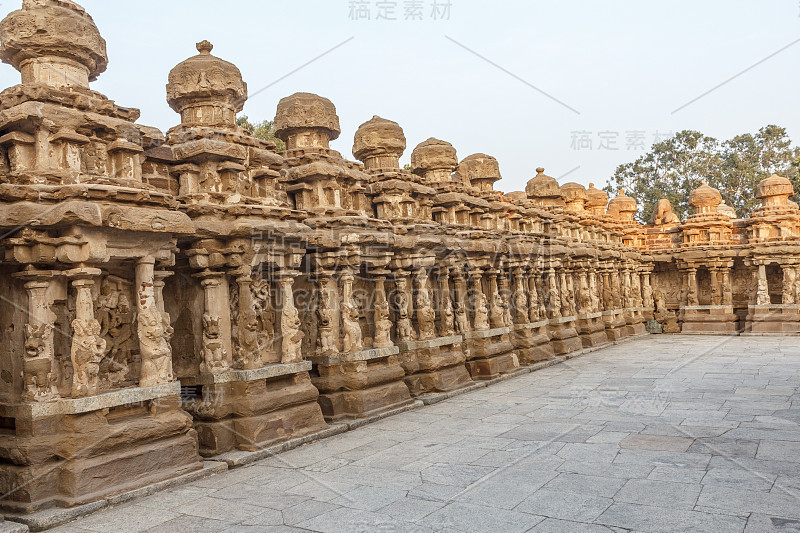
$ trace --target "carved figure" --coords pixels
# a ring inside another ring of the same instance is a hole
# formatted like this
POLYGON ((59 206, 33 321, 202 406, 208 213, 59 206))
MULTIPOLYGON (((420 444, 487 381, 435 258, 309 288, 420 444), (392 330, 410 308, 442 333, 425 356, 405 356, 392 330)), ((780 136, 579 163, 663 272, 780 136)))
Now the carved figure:
POLYGON ((363 335, 359 321, 360 315, 358 308, 352 303, 346 302, 342 304, 343 335, 343 350, 345 353, 356 352, 363 349, 363 335))
POLYGON ((206 373, 219 373, 228 370, 229 366, 227 360, 227 351, 224 347, 221 338, 220 322, 222 318, 205 313, 202 318, 203 324, 203 347, 202 352, 203 362, 201 365, 201 372, 206 373))
POLYGON ((301 349, 302 341, 305 335, 301 330, 301 324, 298 310, 293 306, 283 309, 281 317, 282 350, 281 363, 286 364, 299 362, 303 360, 301 349))
POLYGON ((334 311, 330 306, 330 296, 327 290, 321 290, 319 293, 320 298, 318 307, 316 311, 318 320, 318 348, 321 353, 326 354, 335 353, 337 350, 334 334, 333 322, 334 318, 334 311))
POLYGON ((549 277, 548 302, 547 301, 549 315, 551 319, 562 318, 561 305, 561 297, 555 279, 555 274, 551 274, 549 277))
POLYGON ((462 334, 466 333, 470 330, 468 317, 464 306, 461 302, 457 301, 455 303, 455 329, 458 334, 462 334))
POLYGON ((379 302, 376 304, 375 315, 375 330, 373 344, 373 348, 382 348, 389 347, 393 345, 391 338, 391 331, 392 323, 389 319, 390 314, 388 302, 384 300, 379 302))
POLYGON ((395 300, 397 308, 397 325, 398 337, 403 341, 413 340, 415 335, 411 322, 409 314, 409 299, 406 291, 407 287, 407 280, 401 277, 396 280, 396 287, 395 300))
POLYGON ((492 297, 492 304, 490 308, 490 322, 492 328, 501 328, 505 327, 505 323, 504 302, 502 297, 497 290, 492 297))
POLYGON ((52 371, 52 354, 48 354, 48 340, 54 328, 52 324, 41 324, 37 326, 25 324, 25 353, 26 357, 23 362, 23 374, 25 390, 22 397, 27 401, 50 401, 58 398, 58 391, 56 387, 56 375, 52 371))
POLYGON ((162 313, 153 305, 146 308, 138 314, 138 324, 139 342, 142 349, 142 366, 140 380, 140 386, 144 387, 171 382, 174 380, 171 348, 168 340, 172 333, 172 328, 164 325, 170 323, 167 313, 162 313))
POLYGON ((429 294, 423 282, 421 289, 418 293, 417 302, 417 319, 420 339, 431 339, 436 337, 435 326, 435 312, 431 306, 429 294))
POLYGON ((680 219, 674 213, 670 202, 666 199, 659 199, 656 204, 648 224, 657 226, 678 223, 680 219))
POLYGON ((258 366, 259 358, 258 334, 259 328, 258 318, 254 310, 249 309, 240 314, 239 320, 237 358, 237 363, 241 368, 248 369, 256 368, 258 366))
POLYGON ((92 396, 97 394, 98 388, 99 364, 105 352, 107 342, 100 335, 101 330, 100 323, 95 319, 76 319, 72 321, 73 333, 71 352, 71 358, 73 366, 73 377, 72 394, 74 398, 92 396))
POLYGON ((447 337, 455 334, 455 316, 453 308, 453 304, 448 295, 445 293, 442 300, 441 321, 440 332, 441 336, 447 337))
POLYGON ((477 330, 485 330, 489 329, 489 312, 487 306, 486 298, 482 292, 479 292, 475 298, 475 306, 474 329, 477 330))

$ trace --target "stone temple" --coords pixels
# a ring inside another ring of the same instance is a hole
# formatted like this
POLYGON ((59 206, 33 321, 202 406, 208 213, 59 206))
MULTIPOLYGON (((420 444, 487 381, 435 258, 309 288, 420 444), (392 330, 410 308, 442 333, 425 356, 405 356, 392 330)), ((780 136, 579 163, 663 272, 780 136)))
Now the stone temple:
POLYGON ((79 505, 202 469, 204 460, 235 451, 251 451, 409 405, 417 398, 464 388, 552 358, 636 336, 657 333, 800 334, 800 215, 789 180, 774 175, 758 185, 759 206, 748 219, 736 219, 717 191, 706 184, 691 192, 692 216, 681 222, 662 199, 648 225, 635 222, 636 202, 622 191, 610 200, 602 190, 573 183, 560 185, 540 167, 522 192, 503 193, 493 187, 501 177, 497 159, 483 153, 460 158, 452 144, 432 137, 413 148, 410 172, 397 162, 408 146, 400 124, 375 116, 355 131, 352 162, 328 146, 341 133, 334 103, 320 96, 301 92, 278 101, 274 124, 285 151, 238 128, 235 119, 247 99, 247 86, 236 66, 213 55, 210 42, 197 43, 197 53, 169 72, 165 99, 179 117, 167 133, 136 123, 139 111, 117 105, 89 85, 108 67, 105 42, 89 14, 70 0, 27 0, 0 23, 0 58, 21 72, 21 83, 0 94, 0 463, 1 507, 12 514, 79 505))

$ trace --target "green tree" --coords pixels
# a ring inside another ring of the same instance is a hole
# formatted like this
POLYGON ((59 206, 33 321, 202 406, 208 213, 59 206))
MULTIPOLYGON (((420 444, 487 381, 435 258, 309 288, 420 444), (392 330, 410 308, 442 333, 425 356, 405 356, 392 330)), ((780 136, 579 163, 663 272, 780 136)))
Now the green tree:
POLYGON ((754 193, 759 182, 775 173, 789 178, 793 183, 796 191, 800 191, 800 148, 793 148, 784 128, 769 124, 754 134, 741 134, 723 142, 694 131, 681 131, 671 138, 653 145, 649 151, 633 162, 620 165, 604 189, 610 193, 622 188, 637 201, 639 208, 637 218, 643 222, 649 220, 656 201, 661 198, 669 199, 675 213, 684 220, 691 212, 688 202, 690 192, 704 181, 719 190, 725 202, 735 209, 739 217, 748 216, 751 210, 759 204, 754 193))
POLYGON ((797 167, 793 168, 797 149, 792 149, 791 142, 784 128, 772 124, 762 128, 754 135, 748 133, 736 136, 723 144, 721 152, 722 164, 719 175, 712 185, 718 189, 727 203, 736 209, 738 216, 746 216, 751 210, 759 205, 759 201, 755 196, 756 187, 760 181, 774 174, 778 174, 791 179, 790 175, 794 173, 795 183, 797 179, 797 167))
POLYGON ((242 115, 236 118, 236 124, 250 133, 257 138, 268 141, 274 142, 279 152, 285 151, 286 147, 284 142, 275 136, 274 121, 266 120, 259 122, 251 123, 247 115, 242 115))
POLYGON ((624 189, 628 195, 636 199, 639 209, 636 217, 643 222, 649 220, 656 202, 662 198, 667 198, 673 206, 673 210, 680 218, 689 212, 688 192, 710 178, 719 166, 718 141, 695 131, 686 130, 678 133, 671 138, 654 144, 649 152, 643 155, 633 162, 620 165, 604 190, 613 194, 619 189, 624 189))

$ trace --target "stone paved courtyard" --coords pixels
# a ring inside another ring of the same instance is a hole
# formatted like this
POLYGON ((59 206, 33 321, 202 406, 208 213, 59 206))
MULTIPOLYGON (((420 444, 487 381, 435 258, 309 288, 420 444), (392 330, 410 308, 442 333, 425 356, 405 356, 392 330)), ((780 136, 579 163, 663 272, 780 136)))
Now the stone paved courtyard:
POLYGON ((92 515, 53 530, 63 533, 119 531, 264 532, 304 531, 337 532, 373 531, 392 532, 606 532, 611 531, 666 532, 686 531, 729 532, 800 531, 800 342, 799 338, 682 336, 653 336, 606 348, 577 359, 326 439, 260 462, 92 515))

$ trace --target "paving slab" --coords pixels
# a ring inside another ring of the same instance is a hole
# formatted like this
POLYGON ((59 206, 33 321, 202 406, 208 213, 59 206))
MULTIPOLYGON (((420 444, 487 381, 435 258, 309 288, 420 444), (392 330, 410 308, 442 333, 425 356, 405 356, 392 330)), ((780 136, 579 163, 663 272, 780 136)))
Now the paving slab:
MULTIPOLYGON (((210 477, 192 478, 104 501, 80 510, 90 514, 52 530, 59 533, 85 533, 109 531, 265 533, 384 531, 426 533, 516 532, 679 532, 750 533, 800 531, 800 393, 800 349, 781 337, 745 338, 650 336, 608 347, 540 369, 450 395, 433 396, 387 418, 377 418, 367 425, 356 424, 285 448, 252 454, 229 454, 210 477)), ((82 513, 59 511, 57 521, 51 511, 29 522, 36 531, 77 517, 82 513)), ((3 526, 26 528, 9 520, 23 520, 9 515, 3 526)))

